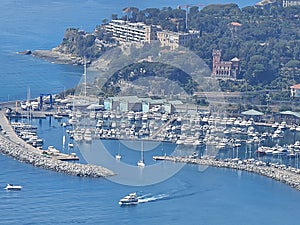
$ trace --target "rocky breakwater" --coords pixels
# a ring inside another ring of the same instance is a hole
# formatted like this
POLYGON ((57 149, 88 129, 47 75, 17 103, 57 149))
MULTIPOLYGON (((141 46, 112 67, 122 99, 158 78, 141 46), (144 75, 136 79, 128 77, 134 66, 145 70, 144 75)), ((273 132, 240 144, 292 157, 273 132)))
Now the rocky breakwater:
POLYGON ((105 177, 114 175, 114 173, 107 169, 100 166, 87 164, 71 163, 63 161, 58 160, 54 158, 48 158, 42 155, 37 152, 31 151, 20 145, 15 143, 0 135, 0 152, 5 155, 12 157, 22 162, 30 163, 34 166, 55 171, 58 172, 76 176, 85 177, 105 177))
POLYGON ((204 165, 223 168, 227 168, 241 170, 254 173, 271 178, 278 181, 286 184, 300 191, 300 170, 292 167, 288 167, 284 165, 270 164, 252 159, 244 160, 233 159, 219 160, 212 158, 208 157, 200 158, 179 157, 165 156, 154 156, 153 158, 156 160, 165 160, 183 163, 188 163, 193 164, 204 165))

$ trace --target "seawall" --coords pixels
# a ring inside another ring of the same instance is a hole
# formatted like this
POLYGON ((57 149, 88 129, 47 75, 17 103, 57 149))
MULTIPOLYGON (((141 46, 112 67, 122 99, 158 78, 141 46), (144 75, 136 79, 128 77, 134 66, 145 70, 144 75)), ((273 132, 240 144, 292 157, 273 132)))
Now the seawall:
POLYGON ((244 161, 232 159, 224 160, 218 160, 211 158, 194 158, 196 159, 186 157, 160 156, 154 156, 153 158, 156 160, 165 160, 183 163, 188 163, 193 164, 204 165, 222 168, 236 169, 239 170, 255 173, 259 175, 265 176, 286 184, 300 191, 300 169, 295 168, 291 167, 287 167, 284 165, 269 164, 269 165, 264 162, 259 161, 255 160, 244 160, 244 161))

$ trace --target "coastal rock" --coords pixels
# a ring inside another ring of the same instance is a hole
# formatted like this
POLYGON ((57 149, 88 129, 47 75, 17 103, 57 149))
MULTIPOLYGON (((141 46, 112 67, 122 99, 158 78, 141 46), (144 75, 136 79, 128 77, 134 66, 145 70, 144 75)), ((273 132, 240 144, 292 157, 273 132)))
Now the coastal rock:
POLYGON ((56 63, 65 64, 73 64, 80 65, 84 64, 84 57, 91 61, 99 58, 103 51, 103 46, 101 40, 98 39, 95 34, 86 32, 75 28, 68 28, 65 32, 62 43, 56 47, 50 50, 35 50, 32 54, 37 57, 45 59, 56 63))
POLYGON ((79 65, 83 64, 83 58, 81 57, 75 56, 71 54, 67 54, 63 53, 60 52, 55 49, 51 49, 53 50, 36 50, 32 52, 32 55, 36 57, 51 61, 55 63, 64 64, 72 64, 79 65))

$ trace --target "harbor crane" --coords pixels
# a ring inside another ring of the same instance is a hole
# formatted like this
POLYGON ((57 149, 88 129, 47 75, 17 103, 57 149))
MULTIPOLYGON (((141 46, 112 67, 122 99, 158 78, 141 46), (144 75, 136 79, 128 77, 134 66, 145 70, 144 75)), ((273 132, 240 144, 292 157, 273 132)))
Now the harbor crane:
POLYGON ((188 31, 188 12, 191 7, 198 6, 196 7, 200 6, 202 7, 206 6, 204 4, 200 4, 192 5, 186 4, 188 5, 180 5, 176 8, 180 9, 185 8, 186 10, 185 26, 186 31, 188 31))

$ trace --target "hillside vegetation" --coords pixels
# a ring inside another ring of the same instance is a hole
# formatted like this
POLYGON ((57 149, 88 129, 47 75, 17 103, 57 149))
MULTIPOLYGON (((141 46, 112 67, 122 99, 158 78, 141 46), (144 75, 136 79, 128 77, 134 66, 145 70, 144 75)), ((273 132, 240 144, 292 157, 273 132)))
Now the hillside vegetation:
MULTIPOLYGON (((226 61, 238 56, 241 61, 241 72, 240 77, 246 82, 234 82, 230 81, 220 83, 225 91, 245 91, 261 89, 276 89, 287 90, 289 86, 300 82, 300 7, 290 7, 284 8, 280 5, 275 3, 261 7, 250 6, 243 8, 239 8, 237 4, 213 5, 209 5, 200 9, 197 7, 190 7, 188 17, 188 29, 200 30, 200 37, 192 41, 187 47, 194 52, 200 57, 211 67, 212 61, 212 49, 221 49, 222 53, 222 59, 226 61), (236 22, 242 25, 237 27, 229 26, 232 22, 236 22)), ((92 61, 101 56, 102 52, 116 45, 109 35, 106 33, 103 25, 99 25, 91 35, 73 28, 67 30, 62 44, 58 46, 57 50, 78 56, 86 56, 92 61)), ((119 19, 125 19, 135 22, 139 21, 148 24, 159 24, 164 29, 175 31, 185 31, 185 9, 174 9, 166 7, 161 9, 151 8, 140 10, 136 8, 131 8, 130 13, 125 14, 119 19)), ((116 19, 119 17, 114 14, 111 19, 116 19)), ((104 23, 108 23, 108 19, 101 21, 104 23)))

